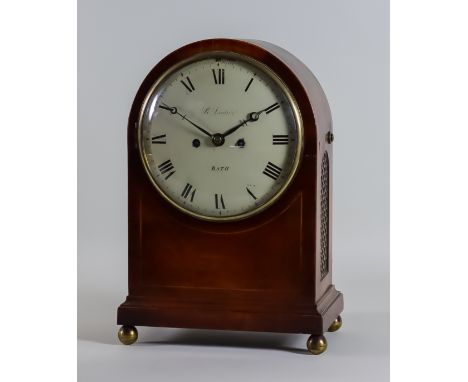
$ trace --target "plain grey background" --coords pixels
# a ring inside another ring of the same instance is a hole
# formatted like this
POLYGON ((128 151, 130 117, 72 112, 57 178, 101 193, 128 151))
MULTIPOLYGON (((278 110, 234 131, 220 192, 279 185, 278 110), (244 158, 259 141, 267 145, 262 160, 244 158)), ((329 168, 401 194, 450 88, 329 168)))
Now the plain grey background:
POLYGON ((79 0, 78 5, 78 371, 80 381, 180 381, 188 379, 196 381, 302 381, 306 379, 332 381, 389 381, 389 5, 387 0, 223 1, 219 0, 183 1, 106 1, 79 0), (167 54, 186 43, 211 37, 224 37, 266 40, 282 47, 294 54, 314 72, 327 94, 333 115, 335 139, 334 155, 334 282, 345 298, 344 325, 340 332, 327 334, 329 347, 325 354, 316 357, 305 354, 306 335, 204 331, 151 328, 140 328, 139 343, 129 347, 120 346, 117 339, 116 310, 127 294, 127 245, 126 122, 133 98, 141 82, 152 67, 167 54))

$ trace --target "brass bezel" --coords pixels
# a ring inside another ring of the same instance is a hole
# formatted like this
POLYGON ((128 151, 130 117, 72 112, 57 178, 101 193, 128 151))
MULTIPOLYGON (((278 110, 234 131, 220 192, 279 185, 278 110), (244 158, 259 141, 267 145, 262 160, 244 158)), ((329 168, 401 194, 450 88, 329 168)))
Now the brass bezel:
POLYGON ((167 69, 154 83, 146 94, 139 112, 137 131, 138 146, 139 154, 146 172, 153 185, 163 198, 180 211, 191 216, 205 221, 218 222, 238 221, 258 214, 273 205, 283 194, 292 182, 296 175, 302 158, 303 146, 303 122, 297 102, 290 90, 280 77, 279 75, 266 65, 251 57, 246 55, 228 51, 216 50, 212 50, 214 51, 197 54, 187 59, 183 60, 167 69), (223 57, 232 58, 245 61, 261 70, 277 83, 286 96, 291 106, 296 124, 297 128, 297 135, 296 154, 291 173, 280 189, 265 203, 251 210, 244 213, 230 216, 208 216, 197 213, 187 209, 175 201, 161 189, 154 179, 143 151, 141 135, 143 117, 149 100, 161 83, 173 73, 184 66, 194 62, 213 57, 223 57))

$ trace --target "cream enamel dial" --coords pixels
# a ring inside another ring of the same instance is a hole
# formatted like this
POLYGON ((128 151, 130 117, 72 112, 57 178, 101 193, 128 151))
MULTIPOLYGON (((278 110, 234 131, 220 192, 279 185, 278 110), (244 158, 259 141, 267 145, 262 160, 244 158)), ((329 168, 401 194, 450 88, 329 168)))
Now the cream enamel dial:
POLYGON ((292 181, 299 163, 302 143, 302 127, 300 115, 292 95, 280 79, 264 65, 246 57, 235 54, 213 53, 184 62, 166 73, 154 85, 147 96, 140 113, 139 128, 139 147, 144 166, 154 186, 174 206, 191 215, 205 220, 235 220, 250 216, 261 211, 273 203, 292 181))

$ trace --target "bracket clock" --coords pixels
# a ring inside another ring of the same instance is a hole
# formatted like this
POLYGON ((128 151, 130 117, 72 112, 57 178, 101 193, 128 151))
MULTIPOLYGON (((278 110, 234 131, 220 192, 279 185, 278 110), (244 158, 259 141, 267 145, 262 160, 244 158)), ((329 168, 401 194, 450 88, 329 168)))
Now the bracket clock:
POLYGON ((322 88, 308 68, 290 53, 270 43, 229 39, 210 39, 189 44, 168 55, 151 70, 139 88, 130 111, 128 128, 128 296, 118 309, 119 338, 124 345, 134 343, 138 337, 136 326, 147 326, 300 333, 310 334, 306 347, 313 354, 321 354, 328 345, 323 332, 338 330, 341 324, 343 297, 332 284, 331 212, 332 208, 332 125, 330 109, 322 88))

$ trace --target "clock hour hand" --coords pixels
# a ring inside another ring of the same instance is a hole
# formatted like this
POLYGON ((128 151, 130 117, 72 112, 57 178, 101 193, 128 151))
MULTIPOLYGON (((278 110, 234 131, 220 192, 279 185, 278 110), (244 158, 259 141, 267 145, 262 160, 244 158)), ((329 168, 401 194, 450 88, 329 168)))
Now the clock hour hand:
POLYGON ((249 113, 247 118, 239 123, 239 124, 231 128, 222 134, 223 138, 233 133, 241 127, 247 124, 247 122, 252 122, 257 121, 262 113, 266 112, 267 114, 272 111, 278 108, 280 104, 276 103, 263 109, 259 111, 249 113))
POLYGON ((169 106, 168 105, 163 103, 164 104, 159 105, 160 108, 170 111, 171 114, 176 114, 182 117, 182 119, 187 121, 195 127, 200 131, 211 138, 212 138, 213 135, 189 119, 183 114, 178 111, 177 107, 173 107, 169 106))
POLYGON ((239 123, 239 124, 229 129, 221 135, 225 137, 233 133, 243 126, 248 124, 246 123, 249 122, 258 121, 260 114, 265 110, 262 110, 258 112, 253 112, 249 113, 247 118, 239 123))

